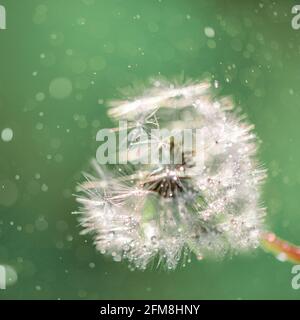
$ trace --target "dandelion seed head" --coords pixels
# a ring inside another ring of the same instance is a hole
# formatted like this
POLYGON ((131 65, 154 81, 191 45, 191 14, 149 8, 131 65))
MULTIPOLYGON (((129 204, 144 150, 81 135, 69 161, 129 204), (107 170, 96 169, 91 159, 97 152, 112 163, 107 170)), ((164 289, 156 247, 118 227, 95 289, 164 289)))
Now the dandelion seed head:
MULTIPOLYGON (((142 96, 137 97, 128 90, 124 92, 127 101, 112 101, 109 115, 116 120, 128 120, 135 132, 137 142, 128 146, 128 152, 134 159, 141 158, 143 142, 139 128, 143 128, 147 133, 152 128, 166 128, 181 133, 186 129, 197 129, 202 139, 185 152, 180 154, 183 162, 174 164, 167 163, 122 165, 122 170, 108 170, 95 163, 96 177, 89 176, 80 188, 83 194, 77 198, 82 205, 80 220, 84 233, 94 233, 96 248, 102 253, 110 256, 116 261, 127 260, 132 268, 145 269, 149 266, 160 265, 173 269, 190 261, 192 255, 201 260, 211 256, 219 258, 256 248, 259 244, 260 235, 263 229, 263 222, 265 211, 260 205, 260 187, 265 178, 265 172, 256 159, 257 143, 253 128, 243 117, 233 110, 233 103, 229 98, 217 99, 209 82, 194 83, 189 81, 183 85, 171 84, 156 78, 148 88, 144 88, 142 96), (139 146, 139 152, 135 152, 135 146, 139 146), (201 152, 195 152, 195 148, 200 148, 201 152)), ((175 155, 182 151, 181 142, 167 136, 162 138, 151 134, 151 140, 156 148, 163 152, 172 150, 175 155)))

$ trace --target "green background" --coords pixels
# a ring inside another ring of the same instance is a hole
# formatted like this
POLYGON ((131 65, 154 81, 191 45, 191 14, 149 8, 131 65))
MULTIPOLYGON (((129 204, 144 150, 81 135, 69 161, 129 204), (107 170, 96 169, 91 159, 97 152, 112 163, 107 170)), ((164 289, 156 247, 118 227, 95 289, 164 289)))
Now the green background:
MULTIPOLYGON (((294 242, 300 242, 300 170, 299 128, 300 114, 300 32, 291 28, 291 8, 297 2, 284 0, 279 1, 153 0, 0 0, 7 10, 7 30, 0 30, 0 131, 10 127, 15 135, 10 142, 0 141, 0 264, 8 265, 16 272, 18 279, 5 290, 0 290, 0 298, 34 299, 239 299, 300 298, 300 290, 293 290, 291 284, 291 264, 280 262, 260 249, 248 255, 242 255, 220 261, 194 261, 185 268, 168 273, 161 270, 129 271, 125 263, 117 263, 97 253, 90 237, 81 236, 76 216, 70 213, 78 209, 73 195, 77 183, 82 180, 81 171, 88 169, 90 159, 95 156, 97 145, 95 135, 98 130, 112 125, 106 114, 106 100, 119 97, 118 89, 135 83, 141 83, 160 74, 171 80, 182 73, 188 78, 201 79, 209 77, 220 81, 220 94, 231 95, 255 126, 255 131, 262 141, 259 157, 269 173, 263 194, 263 201, 268 210, 267 225, 277 234, 294 242), (207 26, 215 29, 215 36, 209 39, 204 31, 207 26)), ((9 277, 16 278, 13 271, 9 277)))

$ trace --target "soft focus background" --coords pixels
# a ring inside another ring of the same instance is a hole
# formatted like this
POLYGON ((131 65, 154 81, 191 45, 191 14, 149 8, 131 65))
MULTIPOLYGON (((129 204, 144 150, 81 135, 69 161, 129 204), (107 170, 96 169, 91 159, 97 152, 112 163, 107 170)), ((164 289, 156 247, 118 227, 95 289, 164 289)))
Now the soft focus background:
POLYGON ((251 254, 229 258, 224 261, 194 261, 185 268, 170 273, 154 270, 130 272, 125 263, 116 263, 96 252, 90 237, 81 236, 76 216, 70 214, 78 208, 73 196, 77 183, 82 180, 81 171, 88 169, 90 159, 95 156, 97 145, 95 135, 98 130, 112 125, 106 114, 106 99, 119 97, 118 88, 142 82, 153 76, 162 75, 170 79, 180 74, 196 79, 211 78, 219 81, 221 94, 230 94, 255 126, 255 130, 262 141, 259 157, 270 173, 263 194, 264 205, 268 208, 268 227, 282 237, 300 244, 300 150, 299 143, 300 125, 300 32, 291 28, 291 9, 296 1, 214 0, 24 0, 0 0, 7 10, 7 30, 0 31, 0 264, 6 266, 9 282, 8 290, 0 290, 0 299, 198 299, 239 299, 300 298, 300 292, 291 288, 291 264, 281 262, 259 249, 251 254))

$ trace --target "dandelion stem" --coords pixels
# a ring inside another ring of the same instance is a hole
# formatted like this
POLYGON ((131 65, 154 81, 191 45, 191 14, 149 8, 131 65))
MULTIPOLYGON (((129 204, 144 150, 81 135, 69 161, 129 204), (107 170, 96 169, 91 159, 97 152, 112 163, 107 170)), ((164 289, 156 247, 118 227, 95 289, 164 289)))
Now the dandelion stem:
POLYGON ((273 233, 266 233, 264 234, 263 234, 261 242, 262 246, 266 251, 270 252, 275 255, 279 260, 284 261, 288 261, 294 263, 300 263, 300 247, 290 243, 284 240, 279 238, 273 233))

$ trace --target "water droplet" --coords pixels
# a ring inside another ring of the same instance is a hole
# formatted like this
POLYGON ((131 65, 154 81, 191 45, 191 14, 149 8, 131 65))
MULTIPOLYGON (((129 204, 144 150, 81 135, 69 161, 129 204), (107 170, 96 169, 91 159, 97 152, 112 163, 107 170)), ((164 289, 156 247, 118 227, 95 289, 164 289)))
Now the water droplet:
POLYGON ((213 28, 209 27, 205 27, 204 32, 207 37, 211 38, 215 37, 215 30, 213 28))
POLYGON ((10 142, 13 138, 13 130, 10 128, 6 128, 2 130, 1 137, 4 142, 10 142))
POLYGON ((54 98, 59 99, 63 99, 68 97, 72 93, 73 87, 72 83, 69 79, 65 78, 57 78, 53 80, 52 80, 50 84, 49 89, 50 95, 54 98))
POLYGON ((42 92, 40 92, 36 94, 35 99, 40 102, 44 100, 45 98, 45 94, 42 92))

